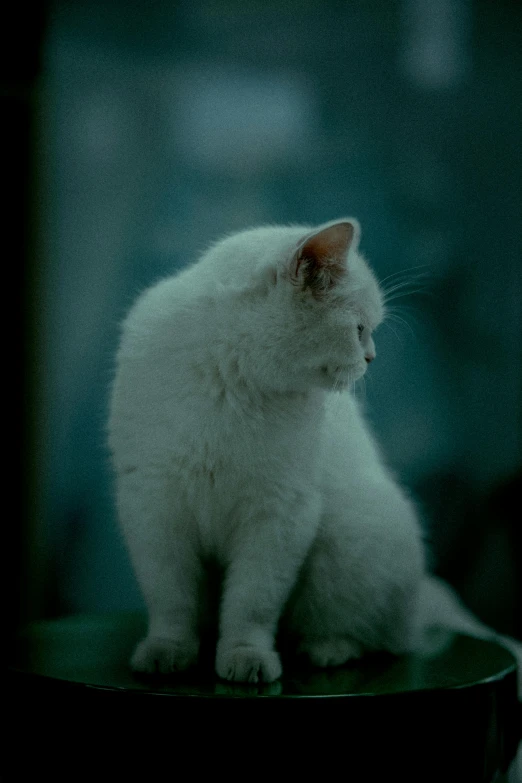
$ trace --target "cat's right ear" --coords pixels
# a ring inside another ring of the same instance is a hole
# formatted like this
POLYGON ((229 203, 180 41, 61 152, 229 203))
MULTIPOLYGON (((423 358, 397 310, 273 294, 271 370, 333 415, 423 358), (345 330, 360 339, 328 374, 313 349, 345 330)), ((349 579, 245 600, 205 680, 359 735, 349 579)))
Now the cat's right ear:
POLYGON ((291 279, 294 284, 310 290, 316 298, 322 298, 346 274, 348 253, 352 246, 357 247, 360 234, 360 228, 358 222, 353 219, 349 219, 329 224, 301 240, 292 258, 290 268, 291 279))

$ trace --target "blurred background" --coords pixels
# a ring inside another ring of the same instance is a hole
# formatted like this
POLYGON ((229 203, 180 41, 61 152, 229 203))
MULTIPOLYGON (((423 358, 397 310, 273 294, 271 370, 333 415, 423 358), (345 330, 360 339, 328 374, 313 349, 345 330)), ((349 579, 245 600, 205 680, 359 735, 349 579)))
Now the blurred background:
POLYGON ((362 248, 381 279, 402 270, 423 275, 422 291, 397 299, 401 318, 381 327, 376 336, 378 356, 360 393, 391 465, 418 498, 432 547, 434 569, 455 585, 471 608, 496 629, 522 638, 521 446, 522 424, 522 323, 521 5, 507 0, 384 0, 340 2, 321 0, 141 0, 73 0, 41 3, 34 12, 11 10, 3 28, 2 73, 7 190, 6 233, 12 241, 13 305, 18 306, 21 340, 12 357, 24 384, 12 394, 13 410, 21 413, 12 458, 21 472, 20 515, 6 521, 12 541, 7 549, 18 575, 11 622, 74 613, 140 608, 142 603, 116 523, 104 429, 119 321, 142 288, 191 261, 212 240, 229 231, 263 223, 301 222, 314 224, 349 214, 358 217, 363 227, 362 248))

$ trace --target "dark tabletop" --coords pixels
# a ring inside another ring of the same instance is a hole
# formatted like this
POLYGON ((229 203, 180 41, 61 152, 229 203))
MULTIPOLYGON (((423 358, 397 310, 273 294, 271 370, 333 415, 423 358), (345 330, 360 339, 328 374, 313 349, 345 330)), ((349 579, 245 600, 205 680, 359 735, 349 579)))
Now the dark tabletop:
POLYGON ((221 681, 213 672, 213 648, 208 648, 199 667, 183 674, 166 677, 136 677, 127 664, 134 646, 147 630, 144 616, 139 613, 117 613, 104 615, 81 615, 33 623, 8 645, 9 664, 6 694, 14 731, 42 733, 51 706, 61 734, 72 725, 76 726, 89 715, 121 725, 123 719, 151 726, 168 724, 187 744, 193 735, 190 727, 196 724, 207 736, 245 731, 255 734, 254 744, 264 746, 267 724, 284 737, 290 727, 313 752, 306 764, 318 763, 325 744, 344 761, 348 742, 352 764, 357 755, 375 766, 385 755, 388 768, 394 753, 405 779, 457 781, 501 781, 514 755, 519 737, 519 708, 516 695, 516 664, 511 654, 497 644, 435 629, 420 652, 398 657, 376 654, 337 668, 318 670, 283 657, 284 673, 280 681, 270 684, 240 684, 221 681), (408 778, 405 764, 415 748, 428 767, 408 778))
POLYGON ((492 682, 501 682, 513 675, 516 667, 514 659, 509 652, 497 644, 443 631, 434 631, 424 650, 419 653, 397 657, 380 654, 337 668, 320 670, 309 667, 300 662, 289 663, 281 680, 275 683, 254 685, 230 683, 218 679, 214 674, 211 660, 191 672, 165 677, 137 677, 129 670, 128 661, 136 643, 146 632, 145 618, 139 613, 74 616, 32 624, 12 647, 11 665, 14 670, 72 683, 110 689, 181 696, 189 694, 201 697, 294 698, 399 694, 446 689, 462 689, 492 682))

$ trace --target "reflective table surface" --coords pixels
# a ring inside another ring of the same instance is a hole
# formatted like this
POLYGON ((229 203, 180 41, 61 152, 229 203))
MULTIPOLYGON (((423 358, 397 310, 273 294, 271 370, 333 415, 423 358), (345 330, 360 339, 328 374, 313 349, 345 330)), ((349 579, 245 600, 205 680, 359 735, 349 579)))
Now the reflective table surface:
MULTIPOLYGON (((167 677, 137 677, 129 670, 128 661, 136 642, 146 633, 145 617, 137 612, 112 614, 73 616, 31 624, 8 647, 7 701, 13 733, 49 723, 49 708, 53 708, 55 732, 66 732, 72 723, 80 724, 87 714, 119 725, 140 723, 149 730, 162 731, 166 722, 183 742, 190 742, 194 724, 215 741, 219 735, 241 737, 258 749, 266 744, 266 731, 279 737, 292 733, 308 754, 291 752, 292 770, 303 764, 308 772, 315 765, 346 763, 367 769, 363 780, 377 780, 400 769, 402 780, 502 781, 514 755, 519 737, 519 707, 516 697, 516 667, 512 655, 499 645, 435 629, 420 652, 406 656, 373 655, 338 668, 319 670, 283 657, 284 673, 280 681, 269 684, 239 684, 222 681, 213 673, 212 648, 205 649, 199 666, 188 672, 167 677)), ((280 748, 281 764, 291 758, 280 748)))

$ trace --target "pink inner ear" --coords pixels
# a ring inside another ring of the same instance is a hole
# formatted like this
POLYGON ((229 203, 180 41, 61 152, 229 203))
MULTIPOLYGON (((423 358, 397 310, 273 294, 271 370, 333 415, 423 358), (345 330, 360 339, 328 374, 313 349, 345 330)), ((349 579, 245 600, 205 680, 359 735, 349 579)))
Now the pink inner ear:
POLYGON ((317 297, 324 295, 346 272, 346 257, 355 233, 355 227, 350 222, 340 222, 327 227, 308 237, 298 249, 294 258, 293 278, 297 281, 301 265, 305 263, 304 285, 310 287, 317 297))
POLYGON ((347 253, 354 236, 354 229, 353 225, 347 222, 343 222, 328 227, 308 238, 300 250, 298 257, 312 259, 319 265, 326 265, 340 261, 347 253))

